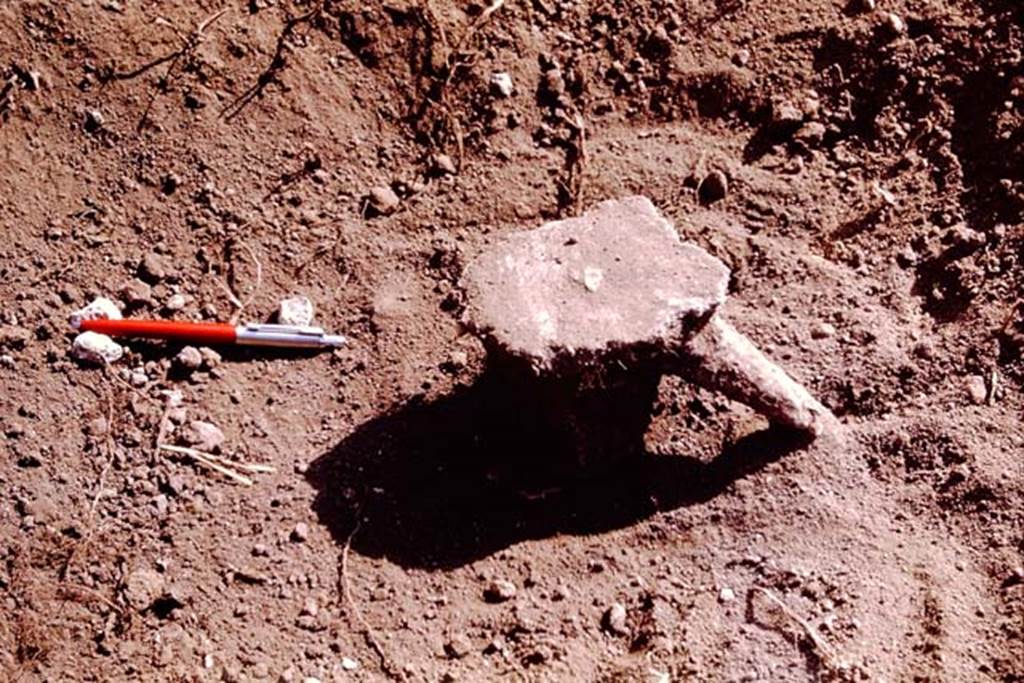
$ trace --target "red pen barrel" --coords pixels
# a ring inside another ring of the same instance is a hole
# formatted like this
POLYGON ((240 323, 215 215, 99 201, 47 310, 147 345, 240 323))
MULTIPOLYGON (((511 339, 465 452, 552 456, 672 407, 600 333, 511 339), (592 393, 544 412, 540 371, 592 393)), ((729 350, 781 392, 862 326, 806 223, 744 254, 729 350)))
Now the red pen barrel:
POLYGON ((117 320, 96 319, 80 321, 79 330, 90 331, 117 337, 134 337, 181 341, 204 345, 231 344, 236 343, 236 329, 234 325, 223 323, 188 322, 150 320, 117 320))

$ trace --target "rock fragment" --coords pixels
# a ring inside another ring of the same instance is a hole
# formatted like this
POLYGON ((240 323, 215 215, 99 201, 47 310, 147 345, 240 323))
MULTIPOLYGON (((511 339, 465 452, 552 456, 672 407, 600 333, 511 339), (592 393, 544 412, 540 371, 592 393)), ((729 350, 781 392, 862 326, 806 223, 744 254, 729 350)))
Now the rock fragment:
POLYGON ((380 215, 384 216, 389 215, 398 209, 400 202, 398 195, 389 187, 385 186, 378 186, 371 188, 367 196, 367 206, 374 215, 380 215))
POLYGON ((987 400, 988 391, 986 385, 985 379, 980 375, 970 375, 966 381, 966 392, 969 399, 974 405, 984 405, 987 400))
POLYGON ((804 122, 804 114, 800 107, 789 99, 777 99, 772 102, 771 109, 771 123, 773 128, 780 132, 793 132, 804 122))
POLYGON ((836 330, 834 326, 826 322, 820 322, 815 324, 811 327, 810 332, 812 338, 818 340, 824 339, 832 337, 836 334, 836 330))
POLYGON ((718 597, 719 602, 724 603, 728 603, 734 601, 736 596, 734 590, 729 587, 724 587, 720 589, 718 597))
POLYGON ((84 127, 87 132, 92 133, 96 133, 103 128, 105 121, 103 114, 97 110, 87 110, 85 116, 84 127))
POLYGON ((165 260, 161 255, 154 252, 150 252, 145 255, 139 265, 138 271, 141 278, 152 284, 154 284, 168 277, 169 272, 169 268, 165 260))
POLYGON ((625 606, 617 602, 609 606, 604 613, 602 619, 602 627, 611 634, 621 636, 627 636, 630 632, 627 623, 627 612, 625 606))
POLYGON ((146 568, 142 568, 132 571, 125 580, 125 597, 133 608, 139 611, 147 609, 163 594, 165 585, 164 577, 156 571, 146 568))
POLYGON ((496 603, 505 602, 515 597, 517 590, 515 584, 509 581, 499 579, 491 582, 484 590, 484 597, 487 602, 496 603))
POLYGON ((182 434, 182 439, 185 444, 201 451, 212 452, 218 452, 226 439, 224 433, 215 425, 209 422, 197 420, 192 420, 182 434))
POLYGON ((199 350, 192 346, 184 346, 174 358, 175 365, 182 370, 187 372, 191 372, 200 368, 203 362, 203 358, 199 350))
POLYGON ((512 78, 507 72, 494 72, 490 79, 490 87, 492 92, 498 96, 507 98, 512 96, 514 88, 512 78))
POLYGON ((146 306, 152 303, 152 290, 150 285, 140 279, 134 279, 123 286, 120 292, 122 298, 128 306, 135 307, 142 306, 146 306))
POLYGON ((70 317, 70 322, 72 326, 77 327, 80 322, 86 320, 100 319, 119 320, 123 318, 120 310, 114 302, 108 298, 104 297, 98 297, 86 306, 72 313, 70 317))
POLYGON ((73 342, 72 349, 72 356, 80 361, 102 365, 114 363, 122 357, 124 351, 122 346, 116 342, 109 336, 90 331, 86 331, 76 336, 73 342))
POLYGON ((314 307, 312 301, 308 298, 304 296, 294 296, 283 299, 280 303, 277 314, 277 319, 278 323, 286 325, 303 326, 307 326, 311 325, 314 317, 314 307))
POLYGON ((450 156, 442 153, 434 155, 431 160, 431 167, 432 173, 439 176, 448 175, 453 175, 457 173, 456 165, 450 156))
POLYGON ((304 543, 309 537, 309 525, 303 522, 299 522, 294 527, 290 535, 291 540, 296 543, 304 543))
POLYGON ((703 178, 698 186, 697 191, 699 201, 703 204, 710 204, 725 198, 728 194, 729 186, 728 177, 722 172, 718 170, 714 170, 709 173, 703 178))
POLYGON ((890 36, 897 37, 902 36, 906 31, 906 24, 900 16, 894 13, 890 12, 884 15, 883 22, 883 27, 890 36))

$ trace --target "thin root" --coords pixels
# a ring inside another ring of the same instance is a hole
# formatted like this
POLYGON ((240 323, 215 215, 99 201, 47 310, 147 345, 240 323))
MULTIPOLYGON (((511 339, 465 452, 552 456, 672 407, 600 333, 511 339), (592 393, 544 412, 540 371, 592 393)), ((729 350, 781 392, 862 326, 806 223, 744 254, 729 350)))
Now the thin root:
POLYGON ((361 527, 362 519, 357 511, 355 524, 347 538, 341 554, 340 580, 344 602, 349 608, 352 615, 362 628, 365 640, 378 656, 382 670, 390 677, 399 680, 405 680, 404 676, 395 669, 385 651, 376 636, 376 632, 364 617, 356 601, 352 598, 348 575, 348 557, 353 539, 361 527))

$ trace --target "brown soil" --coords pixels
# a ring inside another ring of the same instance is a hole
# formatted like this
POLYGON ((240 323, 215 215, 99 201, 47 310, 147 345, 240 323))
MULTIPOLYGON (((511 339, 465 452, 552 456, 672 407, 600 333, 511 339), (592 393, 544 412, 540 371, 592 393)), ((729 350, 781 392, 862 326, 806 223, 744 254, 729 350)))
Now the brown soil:
POLYGON ((487 3, 248 0, 185 2, 7 0, 0 4, 0 440, 0 678, 7 680, 511 680, 1024 681, 1024 426, 1024 312, 1019 305, 1024 276, 1024 11, 1015 0, 881 0, 875 12, 857 0, 524 2, 487 3), (503 389, 482 375, 483 349, 460 326, 460 269, 490 238, 634 192, 647 195, 692 239, 735 269, 727 311, 737 326, 835 411, 843 431, 809 444, 796 442, 741 407, 677 382, 663 381, 644 456, 578 478, 548 466, 559 454, 503 427, 486 408, 503 389), (219 366, 184 378, 170 367, 177 348, 131 342, 128 356, 105 372, 72 361, 67 314, 99 295, 115 296, 154 252, 167 266, 130 315, 225 319, 236 312, 221 283, 248 301, 242 318, 265 319, 287 293, 311 296, 323 326, 351 337, 348 348, 311 357, 226 350, 219 366), (276 466, 249 488, 156 450, 164 389, 181 389, 189 416, 223 428, 227 455, 276 466), (367 204, 368 190, 390 184, 402 201, 392 214, 367 204), (508 71, 516 89, 507 100, 490 91, 491 72, 508 71), (187 297, 183 311, 160 310, 176 291, 187 297), (715 169, 726 174, 728 191, 713 183, 697 184, 715 169), (513 597, 487 588, 500 579, 515 584, 513 597), (263 267, 258 289, 251 254, 263 267))

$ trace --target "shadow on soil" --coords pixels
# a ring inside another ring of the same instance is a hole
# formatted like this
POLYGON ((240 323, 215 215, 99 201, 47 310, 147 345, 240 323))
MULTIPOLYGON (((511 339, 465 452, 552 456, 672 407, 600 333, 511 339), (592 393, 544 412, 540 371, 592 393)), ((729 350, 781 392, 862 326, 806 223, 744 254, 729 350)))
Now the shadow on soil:
POLYGON ((318 491, 313 508, 339 544, 346 544, 358 518, 363 522, 351 541, 353 550, 370 557, 383 557, 406 567, 447 569, 473 562, 523 540, 562 534, 588 534, 624 527, 655 513, 707 501, 718 495, 734 481, 807 444, 803 437, 778 427, 744 437, 709 463, 685 455, 658 456, 642 452, 582 477, 568 474, 575 471, 574 458, 557 445, 561 440, 530 423, 529 406, 509 404, 507 386, 487 372, 478 381, 434 402, 414 401, 363 424, 311 465, 306 477, 318 491))

